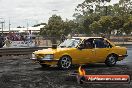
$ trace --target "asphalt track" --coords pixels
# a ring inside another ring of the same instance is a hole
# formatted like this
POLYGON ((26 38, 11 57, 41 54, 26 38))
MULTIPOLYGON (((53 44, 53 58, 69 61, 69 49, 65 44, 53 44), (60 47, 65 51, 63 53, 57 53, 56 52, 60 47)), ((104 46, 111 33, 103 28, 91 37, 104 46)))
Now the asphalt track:
POLYGON ((127 67, 132 68, 132 46, 127 46, 128 52, 128 57, 122 61, 120 62, 119 63, 119 64, 123 64, 129 66, 127 67))
MULTIPOLYGON (((30 61, 29 56, 2 56, 4 57, 0 57, 0 88, 132 88, 132 81, 128 84, 106 84, 77 84, 76 79, 77 78, 71 78, 69 75, 69 73, 71 73, 77 70, 78 68, 79 67, 74 67, 71 69, 66 71, 60 70, 57 67, 41 68, 42 67, 38 64, 33 64, 31 60, 30 61)), ((130 75, 130 76, 132 80, 132 46, 127 46, 128 48, 128 57, 122 61, 118 62, 116 66, 112 67, 108 67, 104 64, 94 64, 85 66, 86 73, 89 74, 125 74, 130 75)))

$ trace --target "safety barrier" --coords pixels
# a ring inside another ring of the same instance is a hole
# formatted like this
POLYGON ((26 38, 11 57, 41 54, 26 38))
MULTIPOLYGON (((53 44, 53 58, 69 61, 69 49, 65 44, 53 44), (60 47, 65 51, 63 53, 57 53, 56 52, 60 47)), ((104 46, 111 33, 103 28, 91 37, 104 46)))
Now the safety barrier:
POLYGON ((28 47, 20 48, 0 48, 0 56, 9 55, 26 55, 30 54, 35 51, 38 50, 44 49, 51 48, 51 46, 45 46, 43 47, 30 47, 26 48, 28 47))

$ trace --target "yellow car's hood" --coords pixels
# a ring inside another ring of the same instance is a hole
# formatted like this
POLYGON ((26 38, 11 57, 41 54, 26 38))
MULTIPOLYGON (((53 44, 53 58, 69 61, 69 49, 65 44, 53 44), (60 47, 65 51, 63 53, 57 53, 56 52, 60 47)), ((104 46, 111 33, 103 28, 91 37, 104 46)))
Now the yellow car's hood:
POLYGON ((53 53, 64 51, 71 50, 73 48, 59 48, 55 49, 49 48, 47 49, 39 50, 32 53, 37 54, 55 54, 53 53))

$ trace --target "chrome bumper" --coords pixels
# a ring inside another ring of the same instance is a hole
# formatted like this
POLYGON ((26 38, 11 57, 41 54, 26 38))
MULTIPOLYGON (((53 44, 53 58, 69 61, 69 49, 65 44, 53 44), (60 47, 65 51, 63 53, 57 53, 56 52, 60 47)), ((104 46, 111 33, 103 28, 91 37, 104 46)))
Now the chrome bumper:
POLYGON ((40 61, 49 62, 52 61, 50 62, 54 61, 58 61, 59 60, 47 59, 42 59, 30 58, 31 60, 36 61, 40 61))

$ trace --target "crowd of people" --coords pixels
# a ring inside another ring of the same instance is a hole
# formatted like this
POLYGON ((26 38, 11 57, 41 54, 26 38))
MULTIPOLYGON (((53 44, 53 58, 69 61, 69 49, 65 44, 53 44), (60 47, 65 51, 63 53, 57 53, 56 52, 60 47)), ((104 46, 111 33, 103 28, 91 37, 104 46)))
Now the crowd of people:
POLYGON ((32 36, 30 31, 27 35, 25 35, 18 33, 13 32, 9 32, 8 34, 4 36, 0 36, 0 48, 4 46, 5 45, 7 46, 5 47, 10 47, 10 46, 13 40, 14 41, 21 41, 25 42, 29 41, 27 42, 32 42, 32 36))
POLYGON ((23 36, 22 34, 18 33, 13 33, 15 32, 11 33, 11 32, 6 36, 7 38, 8 39, 12 41, 27 41, 27 40, 31 38, 28 36, 23 36))

